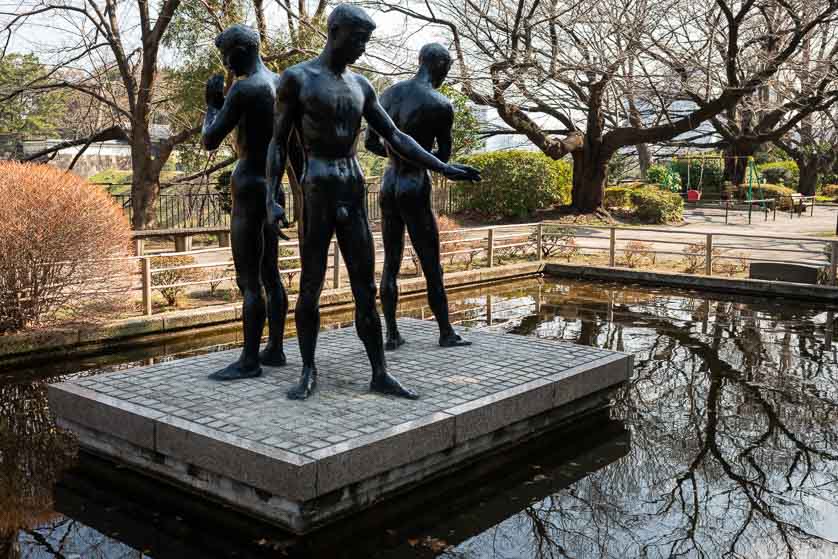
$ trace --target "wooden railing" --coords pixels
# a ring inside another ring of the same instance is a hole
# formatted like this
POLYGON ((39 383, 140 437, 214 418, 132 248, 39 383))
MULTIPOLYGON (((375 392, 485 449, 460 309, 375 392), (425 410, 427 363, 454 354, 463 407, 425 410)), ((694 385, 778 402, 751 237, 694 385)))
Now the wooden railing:
MULTIPOLYGON (((724 233, 676 230, 648 227, 591 226, 543 223, 528 223, 441 231, 441 258, 448 268, 489 268, 516 260, 540 260, 553 257, 549 250, 555 249, 562 259, 612 267, 627 267, 654 270, 673 264, 679 265, 681 271, 709 276, 731 276, 745 272, 749 264, 755 262, 797 262, 824 267, 827 271, 829 285, 836 286, 836 264, 838 260, 838 240, 809 237, 783 237, 743 233, 724 233)), ((181 255, 185 253, 166 253, 141 257, 143 305, 146 314, 152 314, 152 294, 155 290, 178 287, 182 288, 223 281, 234 281, 234 276, 183 282, 166 285, 152 282, 153 273, 194 268, 210 269, 221 267, 230 268, 232 260, 210 263, 152 269, 152 258, 181 255)), ((337 242, 333 240, 327 267, 328 288, 335 289, 343 287, 346 276, 337 242)), ((299 260, 297 242, 282 242, 279 247, 293 254, 279 257, 281 276, 296 275, 301 271, 299 267, 287 267, 282 263, 299 260)), ((377 269, 381 270, 384 251, 380 234, 374 236, 377 269)), ((189 255, 230 254, 230 248, 215 248, 188 252, 189 255)), ((409 241, 402 261, 415 263, 409 241)))

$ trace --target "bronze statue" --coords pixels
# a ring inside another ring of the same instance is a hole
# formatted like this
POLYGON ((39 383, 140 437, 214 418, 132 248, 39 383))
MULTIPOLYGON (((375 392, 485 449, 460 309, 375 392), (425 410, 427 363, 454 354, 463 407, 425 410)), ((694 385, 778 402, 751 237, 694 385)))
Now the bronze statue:
POLYGON ((281 187, 275 195, 269 191, 266 170, 269 145, 272 139, 279 76, 264 66, 259 53, 259 36, 255 31, 243 25, 233 25, 219 35, 215 43, 222 55, 225 66, 238 78, 225 97, 223 76, 213 76, 206 85, 207 110, 202 131, 202 144, 208 150, 216 149, 227 134, 236 128, 236 144, 239 158, 231 178, 232 199, 231 243, 238 287, 243 297, 243 313, 244 346, 239 360, 209 376, 215 380, 229 380, 254 377, 261 374, 261 364, 280 367, 287 362, 282 347, 288 300, 278 269, 278 229, 273 225, 278 221, 288 225, 281 207, 285 204, 281 187), (265 199, 278 195, 276 213, 268 224, 265 199), (267 313, 269 333, 267 345, 260 353, 259 347, 267 313), (264 284, 266 299, 261 295, 264 284))
MULTIPOLYGON (((364 205, 365 187, 355 148, 363 116, 396 154, 418 166, 439 172, 453 180, 480 180, 479 171, 470 167, 443 163, 398 129, 378 102, 376 93, 367 79, 346 68, 363 54, 376 23, 360 8, 341 3, 328 16, 328 41, 318 57, 294 66, 283 72, 278 90, 278 115, 275 126, 274 155, 269 175, 277 184, 285 168, 289 135, 294 127, 299 131, 306 156, 305 169, 300 181, 304 196, 304 225, 302 233, 302 270, 295 319, 303 363, 299 383, 287 393, 290 399, 306 399, 316 387, 315 347, 319 328, 319 299, 327 267, 327 257, 332 235, 336 235, 348 272, 355 301, 355 324, 372 367, 371 390, 408 398, 417 398, 416 394, 403 386, 387 372, 380 319, 375 306, 374 245, 364 205)), ((269 221, 278 228, 284 217, 275 188, 274 199, 268 201, 269 221)))
MULTIPOLYGON (((385 349, 393 350, 405 343, 397 328, 396 313, 398 302, 398 289, 397 280, 403 257, 405 227, 418 257, 426 280, 428 301, 439 327, 439 345, 445 347, 471 345, 455 332, 449 320, 448 303, 443 281, 443 270, 440 260, 439 232, 436 219, 431 208, 431 178, 426 168, 412 164, 386 149, 375 130, 369 127, 365 144, 369 151, 385 157, 389 156, 389 164, 382 178, 379 202, 382 210, 382 232, 385 254, 381 286, 381 296, 387 332, 385 349)), ((451 157, 454 112, 452 103, 443 95, 436 91, 443 83, 451 67, 451 57, 446 48, 436 43, 424 45, 419 54, 419 69, 416 75, 385 90, 379 101, 399 129, 412 137, 426 150, 431 150, 436 140, 437 148, 433 155, 445 163, 451 157)))

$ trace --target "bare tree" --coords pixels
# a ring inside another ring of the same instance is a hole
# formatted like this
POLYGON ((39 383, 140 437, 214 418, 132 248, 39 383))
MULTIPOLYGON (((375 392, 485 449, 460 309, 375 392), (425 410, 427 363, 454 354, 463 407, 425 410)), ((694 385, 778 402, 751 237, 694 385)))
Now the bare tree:
POLYGON ((181 0, 165 0, 152 6, 147 0, 139 0, 129 5, 112 0, 63 0, 55 3, 42 0, 24 0, 15 12, 0 12, 0 17, 5 19, 3 30, 7 35, 37 37, 47 29, 62 42, 59 46, 38 45, 39 52, 50 53, 53 63, 46 66, 43 73, 20 90, 8 93, 0 102, 26 91, 51 91, 65 89, 86 95, 109 109, 111 119, 87 138, 86 144, 108 137, 116 138, 127 137, 131 148, 133 174, 132 178, 133 228, 140 229, 153 223, 155 202, 159 193, 159 177, 175 146, 185 141, 199 130, 197 123, 156 141, 152 140, 151 127, 157 105, 158 58, 162 41, 181 0))
MULTIPOLYGON (((776 142, 782 148, 788 148, 789 155, 797 161, 801 171, 799 191, 814 195, 818 172, 816 168, 828 167, 823 147, 811 149, 820 144, 815 137, 824 132, 830 109, 838 100, 838 35, 832 18, 825 18, 817 24, 801 42, 801 46, 779 69, 773 78, 764 82, 755 90, 711 120, 713 131, 721 138, 714 142, 687 142, 681 143, 697 147, 721 148, 724 153, 724 177, 733 184, 742 184, 746 176, 748 159, 764 148, 765 143, 776 142)), ((775 8, 762 10, 757 16, 768 31, 758 44, 761 54, 742 64, 752 71, 758 71, 764 60, 775 57, 780 46, 777 39, 788 32, 785 15, 775 8)))
POLYGON ((799 171, 798 191, 805 195, 814 195, 820 175, 834 169, 838 163, 838 112, 834 109, 820 112, 808 116, 799 122, 791 132, 782 138, 773 142, 797 163, 799 171))
POLYGON ((754 93, 773 76, 787 60, 800 51, 803 39, 838 10, 837 0, 771 0, 759 3, 754 0, 672 0, 664 3, 641 0, 599 0, 580 2, 569 0, 458 0, 420 4, 409 0, 370 0, 369 5, 386 12, 398 12, 410 20, 443 27, 450 37, 463 90, 476 103, 494 108, 504 123, 525 136, 548 156, 557 159, 569 154, 575 161, 571 209, 585 213, 601 211, 608 163, 614 153, 628 146, 661 142, 681 136, 736 104, 741 97, 754 93), (779 27, 766 29, 763 12, 770 9, 779 27), (557 122, 564 127, 562 138, 544 130, 557 122), (770 39, 776 46, 768 56, 761 45, 770 39), (751 70, 755 56, 760 63, 751 70))

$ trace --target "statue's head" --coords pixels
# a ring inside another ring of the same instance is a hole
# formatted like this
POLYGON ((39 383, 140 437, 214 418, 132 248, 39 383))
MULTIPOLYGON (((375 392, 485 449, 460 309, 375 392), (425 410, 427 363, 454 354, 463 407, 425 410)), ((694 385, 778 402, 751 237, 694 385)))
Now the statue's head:
POLYGON ((215 43, 222 55, 224 66, 237 76, 243 75, 252 65, 254 58, 258 58, 260 38, 256 31, 245 25, 236 24, 229 27, 217 36, 215 43))
POLYGON ((445 47, 438 43, 430 43, 423 46, 419 53, 419 64, 429 72, 431 79, 434 88, 439 88, 442 84, 447 76, 452 64, 452 59, 449 52, 445 47))
POLYGON ((327 21, 329 41, 334 52, 342 56, 347 64, 354 63, 365 51, 366 46, 376 25, 370 16, 361 8, 347 4, 339 4, 330 14, 327 21))

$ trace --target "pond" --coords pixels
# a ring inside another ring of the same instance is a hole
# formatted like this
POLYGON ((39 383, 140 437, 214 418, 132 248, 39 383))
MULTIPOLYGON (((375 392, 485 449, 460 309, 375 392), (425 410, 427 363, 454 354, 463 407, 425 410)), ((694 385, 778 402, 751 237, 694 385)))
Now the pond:
MULTIPOLYGON (((46 402, 46 383, 78 375, 91 375, 161 359, 228 348, 238 342, 234 329, 114 351, 110 355, 4 368, 0 374, 0 557, 389 557, 500 558, 609 557, 838 557, 838 361, 833 330, 835 308, 633 286, 546 280, 529 280, 451 294, 452 315, 461 325, 626 351, 635 354, 635 370, 630 382, 616 393, 611 410, 576 425, 547 435, 458 475, 301 540, 83 454, 78 456, 73 440, 53 427, 46 402)), ((403 301, 404 315, 432 318, 421 297, 403 301)), ((351 314, 331 315, 329 328, 350 324, 351 314)))

